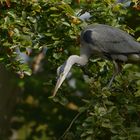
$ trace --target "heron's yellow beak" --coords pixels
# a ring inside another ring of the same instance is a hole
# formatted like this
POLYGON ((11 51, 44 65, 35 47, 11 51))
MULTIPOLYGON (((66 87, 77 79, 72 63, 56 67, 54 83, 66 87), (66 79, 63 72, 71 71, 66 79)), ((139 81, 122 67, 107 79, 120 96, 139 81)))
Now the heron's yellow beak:
POLYGON ((53 98, 56 94, 61 85, 65 79, 67 74, 68 73, 64 74, 63 73, 61 74, 60 75, 58 79, 52 96, 53 98))

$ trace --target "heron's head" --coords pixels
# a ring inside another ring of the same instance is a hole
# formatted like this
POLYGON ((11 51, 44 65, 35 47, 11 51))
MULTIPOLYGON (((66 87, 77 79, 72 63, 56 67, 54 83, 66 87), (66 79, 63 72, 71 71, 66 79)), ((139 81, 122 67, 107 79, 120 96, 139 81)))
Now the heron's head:
POLYGON ((69 72, 72 65, 66 61, 64 64, 59 67, 58 66, 57 73, 57 81, 53 94, 53 96, 55 96, 58 90, 65 79, 68 73, 69 72))
POLYGON ((58 66, 57 73, 57 81, 52 97, 54 97, 55 96, 59 88, 65 79, 71 68, 75 63, 81 65, 85 65, 87 63, 88 57, 84 55, 83 56, 71 55, 64 64, 59 67, 58 66))

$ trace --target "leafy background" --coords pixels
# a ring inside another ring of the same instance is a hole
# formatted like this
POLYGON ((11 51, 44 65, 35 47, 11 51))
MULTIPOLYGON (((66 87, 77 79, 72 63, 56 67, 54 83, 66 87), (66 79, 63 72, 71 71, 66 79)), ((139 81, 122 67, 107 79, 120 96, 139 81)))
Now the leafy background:
MULTIPOLYGON (((140 138, 140 80, 140 65, 124 64, 122 73, 116 77, 111 89, 107 89, 106 86, 112 76, 113 68, 112 63, 105 60, 91 58, 86 67, 88 72, 82 70, 81 68, 74 66, 71 71, 69 76, 65 81, 54 99, 50 99, 47 97, 51 96, 56 82, 56 69, 72 54, 79 54, 80 47, 79 42, 79 37, 81 29, 89 24, 98 23, 111 25, 122 29, 129 33, 139 41, 140 31, 139 23, 140 23, 139 1, 133 0, 126 0, 122 2, 111 0, 25 0, 0 0, 0 61, 3 66, 11 72, 10 75, 14 75, 11 79, 15 86, 19 90, 9 91, 10 98, 14 94, 16 100, 11 104, 15 104, 11 110, 12 114, 9 118, 9 126, 4 132, 0 132, 1 139, 20 140, 49 140, 62 139, 71 140, 75 139, 92 140, 134 140, 132 139, 139 140, 140 138), (82 20, 78 17, 88 11, 91 15, 90 19, 86 20, 82 20), (14 92, 18 93, 15 96, 14 92)), ((0 92, 2 96, 5 92, 4 90, 0 92)), ((1 123, 0 128, 4 128, 1 123)))

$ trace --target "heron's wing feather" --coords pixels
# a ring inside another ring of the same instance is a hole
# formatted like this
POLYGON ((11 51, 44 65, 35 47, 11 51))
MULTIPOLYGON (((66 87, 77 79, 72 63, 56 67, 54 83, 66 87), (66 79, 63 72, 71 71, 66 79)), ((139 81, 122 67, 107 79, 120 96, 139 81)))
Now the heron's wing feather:
POLYGON ((126 53, 131 53, 140 52, 140 43, 136 42, 134 38, 127 33, 121 30, 107 25, 102 25, 101 24, 94 26, 90 26, 84 30, 84 33, 82 33, 82 36, 86 43, 92 44, 90 45, 92 50, 97 49, 103 52, 110 53, 126 53))

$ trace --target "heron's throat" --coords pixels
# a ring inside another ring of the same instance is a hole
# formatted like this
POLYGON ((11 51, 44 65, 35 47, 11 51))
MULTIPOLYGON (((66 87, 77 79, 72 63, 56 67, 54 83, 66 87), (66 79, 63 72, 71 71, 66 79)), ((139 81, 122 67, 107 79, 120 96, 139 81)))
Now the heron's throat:
POLYGON ((68 60, 71 64, 71 65, 78 64, 82 66, 86 65, 88 61, 88 57, 85 55, 77 56, 79 55, 73 55, 71 56, 70 56, 68 60))

